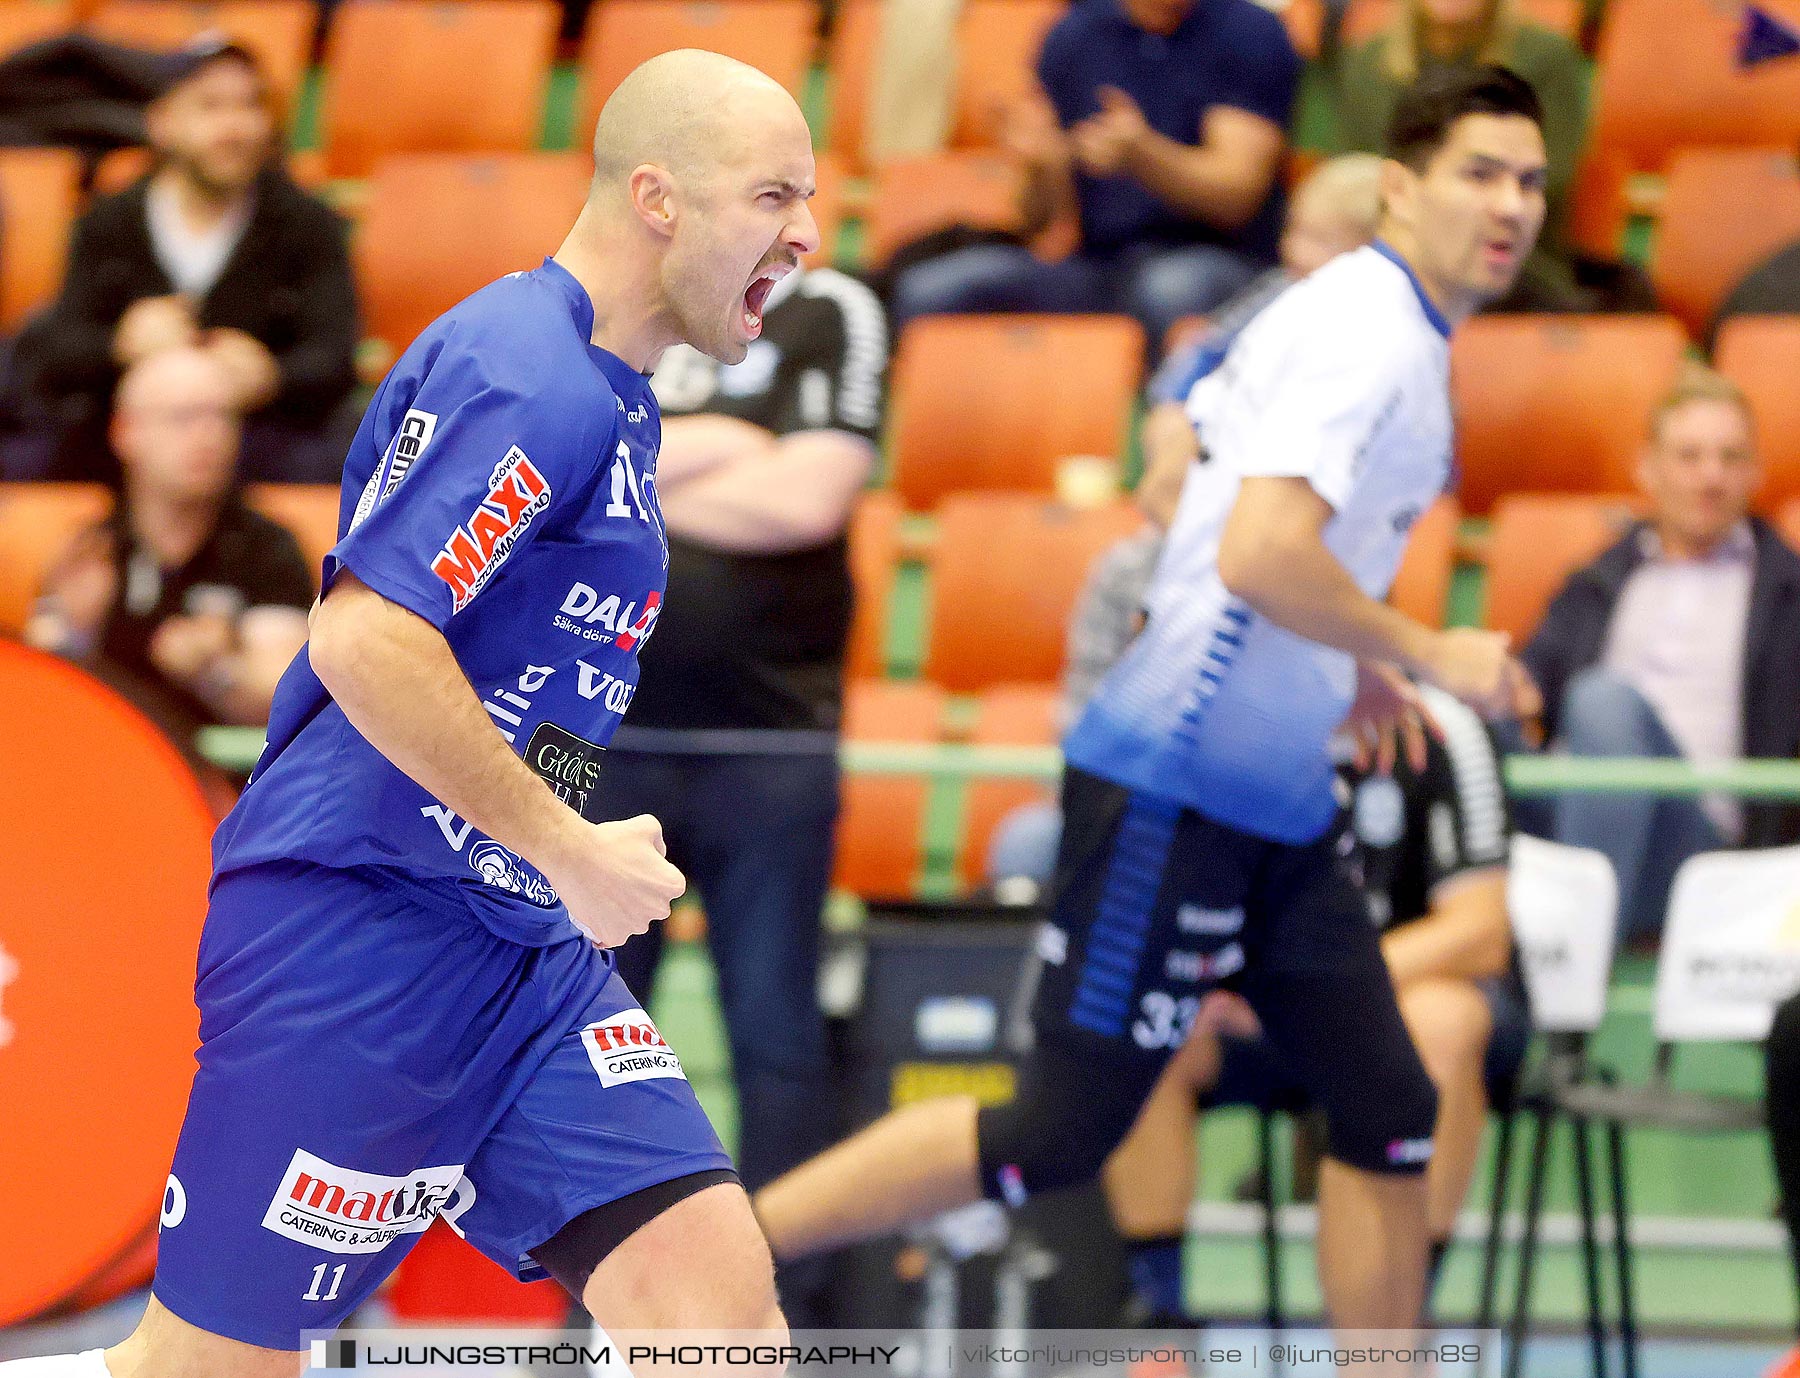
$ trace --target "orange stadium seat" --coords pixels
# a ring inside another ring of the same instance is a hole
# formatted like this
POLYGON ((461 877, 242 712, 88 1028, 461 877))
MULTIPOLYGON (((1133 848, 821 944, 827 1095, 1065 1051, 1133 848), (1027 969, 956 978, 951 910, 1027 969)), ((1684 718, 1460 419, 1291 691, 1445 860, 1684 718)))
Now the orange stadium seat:
POLYGON ((723 53, 758 68, 798 95, 811 61, 819 29, 819 10, 815 0, 598 0, 589 15, 581 48, 582 91, 579 129, 590 132, 604 101, 631 70, 648 58, 673 49, 696 47, 723 53))
POLYGON ((1616 541, 1640 503, 1630 495, 1606 496, 1533 493, 1505 496, 1495 508, 1489 542, 1484 623, 1488 628, 1510 633, 1516 648, 1530 638, 1548 606, 1569 575, 1616 541))
POLYGON ((33 42, 70 29, 75 23, 73 6, 60 0, 0 0, 0 56, 5 56, 33 42))
POLYGON ((583 203, 591 175, 591 159, 586 153, 523 153, 474 157, 445 154, 406 155, 383 159, 374 172, 361 225, 353 245, 366 320, 365 331, 399 352, 436 317, 476 289, 511 271, 533 268, 557 248, 583 203))
POLYGON ((1618 492, 1632 488, 1634 461, 1650 410, 1677 375, 1687 345, 1683 330, 1672 318, 1656 316, 1518 316, 1479 316, 1459 330, 1452 346, 1452 394, 1457 418, 1460 479, 1457 495, 1465 511, 1485 515, 1506 492, 1618 492))
POLYGON ((1702 0, 1610 0, 1598 48, 1590 147, 1636 171, 1660 171, 1673 153, 1685 146, 1800 146, 1800 63, 1772 61, 1746 71, 1735 60, 1741 7, 1702 0))
POLYGON ((1071 454, 1112 455, 1119 453, 1143 367, 1144 342, 1140 326, 1124 316, 928 316, 912 322, 902 334, 893 374, 891 448, 895 486, 911 508, 925 509, 958 490, 997 489, 1047 494, 1053 490, 1057 459, 1071 454))
POLYGON ((325 556, 336 543, 339 521, 340 491, 337 485, 297 483, 260 483, 247 486, 245 495, 248 505, 255 511, 285 528, 296 538, 310 566, 316 587, 325 556))
POLYGON ((20 635, 46 575, 79 532, 105 517, 112 508, 112 496, 98 484, 32 482, 28 483, 0 483, 0 634, 20 635))
POLYGON ((549 0, 345 0, 333 18, 327 50, 327 76, 321 121, 328 162, 334 176, 366 177, 381 156, 392 153, 440 151, 469 152, 526 151, 537 139, 560 13, 549 0))
POLYGON ((1390 591, 1389 600, 1394 607, 1430 627, 1440 627, 1444 624, 1454 568, 1460 509, 1454 498, 1442 497, 1423 513, 1409 534, 1404 556, 1390 591))
POLYGON ((0 329, 11 331, 55 296, 60 286, 70 232, 79 207, 80 157, 71 151, 33 148, 0 150, 0 209, 4 214, 4 252, 0 256, 0 329))
MULTIPOLYGON (((1060 689, 1055 683, 999 685, 986 691, 980 698, 976 722, 968 740, 974 745, 1037 746, 1055 745, 1060 735, 1060 689)), ((983 883, 988 849, 995 829, 1006 816, 1023 805, 1055 800, 1053 788, 1039 782, 1014 779, 971 780, 965 792, 957 874, 969 888, 983 883)))
POLYGON ((283 113, 290 110, 303 84, 318 16, 311 0, 221 0, 217 3, 186 3, 182 0, 108 0, 88 19, 86 27, 102 37, 149 48, 173 48, 208 30, 221 30, 255 54, 283 113))
POLYGON ((958 25, 957 40, 959 58, 950 143, 956 147, 992 146, 997 140, 1001 115, 1008 104, 1037 90, 1035 63, 1045 35, 1068 8, 1064 0, 968 0, 958 25))
POLYGON ((884 672, 888 608, 901 555, 900 528, 903 511, 897 495, 887 489, 865 493, 859 501, 848 532, 849 561, 855 590, 855 607, 844 673, 854 679, 878 677, 884 672))
POLYGON ((897 249, 931 232, 960 224, 1012 231, 1020 225, 1021 166, 1005 155, 980 152, 953 152, 884 162, 875 171, 872 193, 864 212, 865 255, 871 266, 883 266, 897 249))
POLYGON ((1652 278, 1663 307, 1683 320, 1695 337, 1703 336, 1723 299, 1743 276, 1767 257, 1800 236, 1800 172, 1793 149, 1697 150, 1679 154, 1671 161, 1651 265, 1652 278))
POLYGON ((1074 510, 1035 496, 991 493, 948 497, 938 512, 938 536, 932 557, 931 617, 925 676, 955 692, 968 692, 1007 682, 1056 680, 1063 667, 1068 621, 1091 565, 1112 543, 1142 527, 1144 519, 1132 503, 1120 501, 1099 508, 1074 510))
MULTIPOLYGON (((833 884, 864 897, 898 897, 910 894, 924 858, 923 826, 931 782, 920 776, 845 775, 837 833, 833 884)), ((945 691, 931 683, 864 680, 847 685, 843 736, 850 741, 924 743, 937 741, 945 705, 945 691)))
POLYGON ((1738 384, 1748 396, 1756 420, 1758 445, 1766 473, 1757 506, 1770 511, 1800 496, 1800 315, 1736 317, 1726 323, 1719 335, 1715 356, 1718 369, 1738 384))

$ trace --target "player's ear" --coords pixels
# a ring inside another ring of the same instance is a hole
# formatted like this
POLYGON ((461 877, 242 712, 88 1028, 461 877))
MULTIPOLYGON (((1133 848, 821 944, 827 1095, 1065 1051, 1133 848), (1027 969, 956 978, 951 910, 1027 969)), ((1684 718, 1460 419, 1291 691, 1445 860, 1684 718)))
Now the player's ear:
POLYGON ((1412 226, 1415 218, 1415 204, 1419 175, 1406 163, 1387 157, 1381 164, 1379 182, 1379 206, 1381 218, 1394 220, 1398 224, 1412 226))
POLYGON ((665 237, 672 235, 677 215, 672 176, 667 170, 653 164, 643 164, 632 171, 628 183, 628 192, 633 210, 641 221, 653 231, 665 237))

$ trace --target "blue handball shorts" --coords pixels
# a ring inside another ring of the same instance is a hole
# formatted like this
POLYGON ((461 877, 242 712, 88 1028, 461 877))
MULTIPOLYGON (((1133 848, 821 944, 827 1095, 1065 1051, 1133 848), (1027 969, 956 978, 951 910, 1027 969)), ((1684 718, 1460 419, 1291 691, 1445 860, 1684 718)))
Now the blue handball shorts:
POLYGON ((163 1203, 154 1294, 176 1315, 211 1332, 265 1348, 302 1349, 301 1331, 337 1326, 376 1288, 438 1216, 517 1277, 543 1277, 529 1253, 590 1209, 684 1175, 732 1167, 679 1064, 604 953, 579 937, 546 948, 512 944, 404 877, 378 869, 338 870, 285 861, 237 871, 216 881, 199 951, 196 997, 201 1014, 199 1064, 163 1203))

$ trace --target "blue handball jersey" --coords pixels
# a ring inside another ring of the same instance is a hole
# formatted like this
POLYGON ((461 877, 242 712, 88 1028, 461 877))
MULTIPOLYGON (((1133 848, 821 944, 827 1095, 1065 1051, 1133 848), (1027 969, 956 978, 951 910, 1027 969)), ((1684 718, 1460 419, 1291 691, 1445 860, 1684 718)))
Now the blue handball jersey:
MULTIPOLYGON (((659 613, 669 556, 653 480, 661 424, 647 379, 590 341, 594 309, 583 287, 556 262, 502 279, 472 296, 430 326, 397 361, 365 415, 346 460, 337 543, 324 562, 325 585, 342 568, 441 631, 497 730, 566 804, 583 811, 597 779, 602 751, 632 699, 638 677, 638 655, 659 613)), ((579 935, 551 886, 531 863, 487 838, 402 772, 358 733, 318 679, 304 650, 285 674, 274 699, 266 748, 239 803, 214 838, 216 873, 283 858, 334 867, 380 866, 420 899, 471 912, 500 937, 537 946, 579 935)))

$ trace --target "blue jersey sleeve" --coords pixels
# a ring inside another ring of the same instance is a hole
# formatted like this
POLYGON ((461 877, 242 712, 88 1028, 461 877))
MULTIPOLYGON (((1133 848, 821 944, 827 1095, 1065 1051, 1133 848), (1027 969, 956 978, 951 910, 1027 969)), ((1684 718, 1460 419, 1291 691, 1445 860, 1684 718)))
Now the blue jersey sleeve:
POLYGON ((422 377, 391 375, 366 419, 349 459, 353 475, 375 455, 345 534, 325 559, 325 584, 346 567, 371 588, 442 630, 483 591, 524 543, 540 537, 558 505, 584 500, 611 437, 601 429, 615 426, 613 398, 575 398, 538 379, 529 388, 473 351, 445 348, 429 363, 422 377))

